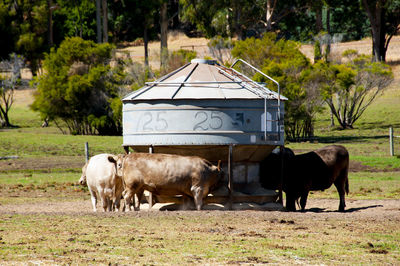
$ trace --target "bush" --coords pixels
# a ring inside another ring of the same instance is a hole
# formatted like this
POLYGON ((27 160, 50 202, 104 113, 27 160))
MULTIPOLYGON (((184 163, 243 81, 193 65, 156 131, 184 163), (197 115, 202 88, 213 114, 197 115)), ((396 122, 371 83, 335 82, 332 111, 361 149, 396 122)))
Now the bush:
POLYGON ((180 49, 176 51, 169 55, 166 66, 163 70, 162 68, 162 74, 166 74, 175 70, 184 65, 188 63, 190 63, 191 60, 196 58, 197 57, 197 53, 198 52, 190 50, 180 49))
MULTIPOLYGON (((275 34, 270 33, 265 35, 262 39, 249 38, 243 41, 237 41, 232 51, 233 57, 242 58, 280 83, 281 93, 289 99, 285 106, 285 133, 290 140, 296 140, 313 137, 313 126, 315 114, 321 110, 322 99, 320 99, 319 95, 312 86, 308 86, 309 84, 307 76, 308 71, 311 67, 309 60, 300 52, 298 43, 291 41, 287 41, 283 39, 277 40, 275 34)), ((269 88, 276 91, 276 86, 263 76, 259 74, 255 74, 253 78, 259 82, 265 82, 270 85, 269 88)), ((246 72, 242 67, 241 71, 246 72)))
POLYGON ((39 111, 43 119, 47 119, 52 121, 62 120, 67 126, 71 134, 88 134, 115 135, 122 134, 121 119, 119 110, 120 106, 116 105, 114 101, 119 100, 118 91, 118 80, 120 79, 121 71, 111 68, 109 64, 113 47, 109 44, 96 44, 91 41, 86 41, 78 37, 72 37, 63 41, 57 51, 53 48, 50 53, 46 55, 44 62, 44 74, 36 78, 37 91, 34 102, 31 107, 34 111, 39 111))

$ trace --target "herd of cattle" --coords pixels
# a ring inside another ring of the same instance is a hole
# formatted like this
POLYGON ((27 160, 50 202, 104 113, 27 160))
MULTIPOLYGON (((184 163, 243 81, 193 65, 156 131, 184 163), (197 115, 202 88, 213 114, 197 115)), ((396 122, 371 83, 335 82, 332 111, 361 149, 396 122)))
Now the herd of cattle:
MULTIPOLYGON (((107 154, 94 155, 82 168, 82 175, 79 181, 83 186, 87 184, 91 197, 93 209, 95 212, 97 201, 99 197, 104 211, 140 209, 140 200, 145 190, 157 195, 170 196, 180 195, 193 199, 197 210, 201 210, 204 198, 208 195, 209 191, 222 185, 223 173, 219 161, 217 166, 202 158, 195 156, 184 156, 165 154, 130 153, 117 155, 107 154)), ((305 154, 295 155, 292 150, 284 147, 282 155, 278 152, 272 153, 260 163, 260 183, 263 188, 276 190, 282 188, 286 195, 286 209, 290 211, 296 211, 296 202, 300 201, 301 210, 305 210, 308 195, 310 191, 328 189, 333 183, 336 187, 340 197, 339 211, 345 211, 345 194, 349 192, 348 174, 349 160, 349 154, 345 147, 337 145, 331 145, 305 154)))

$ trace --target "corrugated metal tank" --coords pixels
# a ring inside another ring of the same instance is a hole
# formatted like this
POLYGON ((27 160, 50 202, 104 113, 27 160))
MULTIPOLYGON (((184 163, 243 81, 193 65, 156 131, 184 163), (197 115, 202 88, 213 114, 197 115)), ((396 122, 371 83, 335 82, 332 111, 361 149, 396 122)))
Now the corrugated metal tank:
MULTIPOLYGON (((212 60, 201 60, 197 59, 154 82, 149 82, 142 88, 124 97, 123 102, 123 146, 130 147, 139 152, 148 152, 150 146, 154 147, 154 151, 158 153, 171 153, 185 155, 197 155, 214 162, 219 160, 228 161, 228 146, 233 144, 233 162, 257 163, 266 157, 276 146, 284 144, 284 131, 283 126, 284 106, 283 102, 286 98, 260 85, 232 68, 227 68, 218 64, 212 60)), ((244 182, 249 182, 247 173, 244 182)), ((246 172, 254 171, 246 167, 246 172)), ((243 179, 242 176, 235 179, 243 179)))

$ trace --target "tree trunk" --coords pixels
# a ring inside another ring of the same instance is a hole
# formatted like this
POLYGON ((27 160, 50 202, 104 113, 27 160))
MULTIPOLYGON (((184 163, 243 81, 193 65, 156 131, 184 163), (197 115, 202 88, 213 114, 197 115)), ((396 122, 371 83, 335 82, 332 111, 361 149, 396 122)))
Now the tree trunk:
POLYGON ((162 70, 166 67, 168 56, 168 42, 167 44, 168 36, 168 17, 167 12, 168 2, 164 1, 161 6, 160 17, 161 38, 160 43, 160 66, 162 70))
POLYGON ((144 41, 144 46, 145 60, 144 62, 146 70, 147 71, 149 67, 148 52, 148 38, 147 25, 147 21, 145 18, 144 25, 144 33, 143 37, 144 41))
POLYGON ((272 30, 272 20, 273 12, 274 12, 277 1, 278 0, 267 0, 266 7, 266 31, 268 31, 268 32, 272 30))
POLYGON ((386 0, 375 0, 373 5, 369 5, 369 0, 362 0, 363 5, 370 21, 371 27, 373 45, 372 43, 374 61, 385 61, 386 50, 385 49, 385 38, 386 33, 384 19, 385 10, 384 7, 386 0))
POLYGON ((331 33, 330 24, 330 8, 331 7, 327 6, 326 19, 326 29, 328 36, 328 40, 326 46, 325 57, 325 61, 328 62, 329 62, 329 57, 331 49, 331 43, 332 39, 330 33, 331 33))
POLYGON ((49 47, 52 47, 53 45, 53 38, 52 15, 52 0, 47 0, 48 10, 48 41, 49 47))
POLYGON ((108 13, 107 0, 102 0, 102 4, 103 18, 103 43, 107 43, 108 41, 108 13))
POLYGON ((317 5, 315 12, 316 12, 316 32, 318 33, 322 31, 323 30, 322 13, 322 7, 321 5, 317 5))
POLYGON ((96 19, 97 37, 97 43, 101 43, 102 39, 101 22, 101 4, 100 0, 96 0, 96 19))

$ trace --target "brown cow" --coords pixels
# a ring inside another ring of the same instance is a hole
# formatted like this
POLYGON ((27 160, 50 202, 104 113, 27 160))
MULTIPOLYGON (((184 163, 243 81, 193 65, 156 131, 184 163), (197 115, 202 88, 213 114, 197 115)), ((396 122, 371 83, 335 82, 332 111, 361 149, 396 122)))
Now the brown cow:
MULTIPOLYGON (((348 173, 349 161, 349 154, 345 147, 338 145, 330 145, 305 154, 296 155, 288 148, 284 148, 283 177, 283 182, 282 187, 286 194, 286 209, 292 211, 296 211, 295 203, 300 197, 300 208, 304 211, 306 204, 309 191, 326 190, 334 183, 340 196, 339 211, 345 211, 345 193, 349 193, 348 173)), ((281 167, 279 154, 272 154, 260 164, 260 181, 263 187, 269 189, 277 189, 280 183, 281 167)))
MULTIPOLYGON (((164 195, 169 196, 180 195, 193 197, 197 210, 201 210, 203 197, 206 197, 211 187, 215 185, 223 175, 220 166, 220 161, 216 167, 206 160, 196 156, 183 156, 167 154, 161 154, 134 153, 123 156, 119 156, 117 163, 118 174, 123 176, 125 187, 123 194, 125 200, 126 206, 131 206, 131 201, 135 193, 139 200, 146 189, 156 195, 164 195)), ((136 208, 139 209, 139 201, 136 208)))

